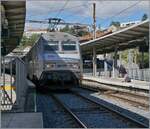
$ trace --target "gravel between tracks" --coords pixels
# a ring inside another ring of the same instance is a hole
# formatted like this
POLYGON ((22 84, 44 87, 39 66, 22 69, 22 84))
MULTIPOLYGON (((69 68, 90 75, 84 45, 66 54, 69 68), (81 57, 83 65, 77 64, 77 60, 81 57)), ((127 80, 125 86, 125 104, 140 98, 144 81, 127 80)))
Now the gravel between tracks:
POLYGON ((38 112, 42 112, 43 114, 43 120, 44 128, 71 128, 76 127, 70 120, 69 116, 66 113, 61 107, 60 109, 60 106, 55 102, 54 101, 48 94, 42 94, 38 93, 37 96, 37 110, 38 112))
POLYGON ((144 117, 143 115, 139 115, 141 114, 139 113, 143 114, 145 113, 145 116, 148 116, 149 113, 142 110, 140 110, 136 108, 131 107, 126 105, 122 106, 123 105, 119 102, 115 102, 117 101, 110 100, 104 97, 100 96, 99 95, 97 92, 92 92, 94 91, 87 90, 80 88, 75 88, 71 90, 78 92, 82 95, 92 99, 97 102, 100 103, 107 105, 107 106, 112 108, 133 118, 141 122, 146 124, 147 126, 149 123, 148 117, 144 117), (140 111, 143 111, 143 112, 141 113, 140 111), (137 114, 138 112, 139 114, 137 114))
POLYGON ((91 128, 95 127, 96 128, 127 128, 132 127, 137 128, 138 126, 128 120, 125 119, 113 113, 111 113, 102 107, 100 107, 94 104, 89 103, 89 102, 82 99, 81 98, 74 95, 70 93, 66 94, 57 94, 57 97, 71 109, 80 119, 87 127, 91 128))

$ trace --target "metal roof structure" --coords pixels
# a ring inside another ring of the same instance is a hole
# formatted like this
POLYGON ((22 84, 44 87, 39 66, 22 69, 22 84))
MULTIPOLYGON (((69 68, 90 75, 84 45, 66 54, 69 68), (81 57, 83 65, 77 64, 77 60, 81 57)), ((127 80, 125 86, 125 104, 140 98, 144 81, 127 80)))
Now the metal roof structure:
POLYGON ((76 41, 77 39, 78 38, 68 33, 64 32, 49 32, 42 34, 42 37, 46 40, 60 41, 58 40, 66 41, 71 40, 72 41, 76 41))
MULTIPOLYGON (((5 47, 6 51, 6 54, 13 50, 19 43, 21 38, 22 38, 22 36, 24 29, 25 22, 26 8, 26 2, 24 1, 2 1, 1 4, 1 8, 3 5, 4 15, 6 16, 2 17, 5 21, 6 19, 8 24, 7 29, 8 30, 1 33, 3 33, 7 32, 9 34, 5 34, 4 37, 2 37, 4 41, 3 42, 2 47, 5 47), (5 36, 6 35, 8 36, 5 36)), ((3 27, 3 24, 2 25, 3 27)))
POLYGON ((128 48, 133 48, 137 46, 144 45, 146 44, 145 39, 146 41, 146 37, 149 37, 149 20, 146 20, 138 24, 135 24, 131 26, 126 28, 112 33, 96 39, 88 41, 89 42, 85 42, 81 44, 80 43, 81 49, 83 54, 90 54, 92 52, 92 48, 95 47, 96 49, 96 53, 99 54, 114 52, 114 51, 116 48, 116 46, 118 50, 124 50, 128 48))

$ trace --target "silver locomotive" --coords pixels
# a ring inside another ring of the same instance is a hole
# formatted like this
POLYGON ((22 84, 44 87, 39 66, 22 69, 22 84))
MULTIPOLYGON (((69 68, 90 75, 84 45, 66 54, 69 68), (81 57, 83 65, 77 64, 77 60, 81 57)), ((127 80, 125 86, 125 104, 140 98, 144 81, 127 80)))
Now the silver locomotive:
POLYGON ((56 89, 63 88, 69 88, 72 86, 71 81, 74 80, 79 84, 82 76, 81 58, 79 45, 78 38, 74 36, 67 33, 61 32, 47 32, 49 33, 42 34, 39 38, 35 44, 26 56, 26 62, 28 62, 28 69, 29 73, 28 73, 30 77, 35 76, 41 81, 40 84, 45 85, 47 87, 56 89), (45 80, 49 80, 46 83, 42 84, 45 80), (53 83, 57 81, 57 86, 53 83))

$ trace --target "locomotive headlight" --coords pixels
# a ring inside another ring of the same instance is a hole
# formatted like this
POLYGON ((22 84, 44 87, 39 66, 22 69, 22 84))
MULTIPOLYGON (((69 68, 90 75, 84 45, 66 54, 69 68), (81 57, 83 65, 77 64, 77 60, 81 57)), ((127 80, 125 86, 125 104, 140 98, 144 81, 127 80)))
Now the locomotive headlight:
POLYGON ((47 64, 46 67, 49 68, 50 68, 50 64, 47 64))
POLYGON ((80 68, 79 67, 78 64, 72 64, 72 67, 76 69, 80 68))
POLYGON ((55 64, 47 64, 46 67, 49 68, 54 68, 55 66, 55 64))

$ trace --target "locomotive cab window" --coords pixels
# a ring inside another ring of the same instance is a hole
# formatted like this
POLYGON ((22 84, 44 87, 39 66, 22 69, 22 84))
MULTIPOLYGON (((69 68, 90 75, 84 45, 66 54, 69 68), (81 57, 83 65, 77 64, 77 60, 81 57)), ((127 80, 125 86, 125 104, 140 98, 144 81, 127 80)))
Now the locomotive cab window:
POLYGON ((62 41, 62 50, 67 51, 72 51, 76 50, 76 42, 74 41, 62 41))
POLYGON ((57 41, 52 41, 54 42, 49 42, 44 46, 44 50, 47 51, 58 51, 59 46, 58 48, 58 46, 59 42, 57 41))

